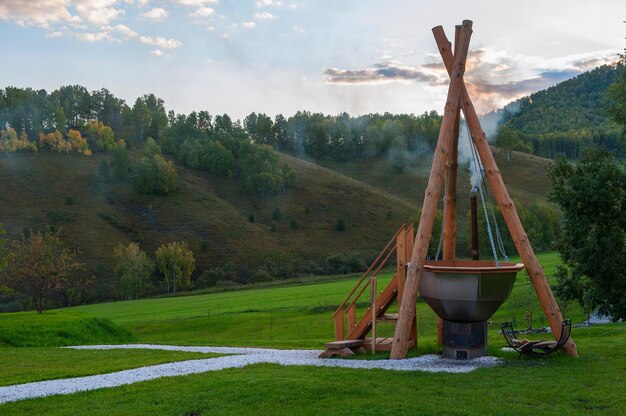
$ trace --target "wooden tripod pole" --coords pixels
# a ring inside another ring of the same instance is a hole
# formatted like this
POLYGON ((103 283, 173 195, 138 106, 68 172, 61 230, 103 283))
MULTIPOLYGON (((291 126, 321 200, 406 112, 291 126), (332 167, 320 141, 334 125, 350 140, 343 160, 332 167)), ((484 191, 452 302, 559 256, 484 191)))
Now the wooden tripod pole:
MULTIPOLYGON (((454 124, 453 139, 448 158, 446 174, 447 198, 444 202, 445 206, 444 211, 444 227, 442 256, 443 260, 454 260, 456 253, 456 237, 457 233, 456 224, 457 175, 458 165, 458 147, 460 120, 460 107, 456 113, 454 124)), ((443 318, 437 317, 437 341, 439 345, 443 345, 443 318)), ((459 45, 459 40, 461 25, 455 25, 455 56, 459 45)))
POLYGON ((472 21, 466 20, 462 25, 457 56, 454 58, 453 71, 446 101, 442 123, 435 152, 427 189, 426 190, 422 210, 411 261, 409 265, 402 301, 399 310, 399 316, 395 331, 390 358, 395 359, 405 358, 408 350, 412 321, 416 311, 417 295, 428 248, 432 235, 432 230, 445 170, 445 165, 452 145, 455 119, 460 103, 460 94, 465 68, 465 59, 469 46, 472 30, 472 21))
MULTIPOLYGON (((536 257, 516 211, 515 206, 504 184, 502 177, 493 157, 490 147, 464 83, 461 86, 463 104, 462 107, 469 130, 484 168, 488 180, 511 235, 517 250, 523 261, 541 305, 556 339, 560 337, 563 318, 557 303, 546 279, 543 270, 536 257)), ((446 68, 454 81, 456 72, 455 66, 457 61, 450 50, 450 44, 441 26, 432 29, 446 68)), ((569 355, 577 357, 578 353, 574 341, 570 338, 562 349, 569 355)))

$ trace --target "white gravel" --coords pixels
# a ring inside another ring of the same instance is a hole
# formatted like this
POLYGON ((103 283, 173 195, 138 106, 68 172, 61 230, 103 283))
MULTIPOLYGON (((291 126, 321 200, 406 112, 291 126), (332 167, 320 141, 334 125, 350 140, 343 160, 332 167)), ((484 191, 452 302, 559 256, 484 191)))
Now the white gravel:
POLYGON ((479 368, 496 366, 501 361, 495 357, 482 357, 470 360, 459 361, 442 358, 436 355, 427 355, 401 360, 364 360, 324 359, 318 358, 321 350, 284 350, 253 348, 219 347, 195 347, 140 344, 129 344, 125 345, 108 345, 67 347, 77 349, 146 349, 225 354, 235 354, 216 358, 191 360, 143 367, 99 375, 53 380, 0 387, 0 404, 19 400, 107 388, 160 378, 216 371, 229 368, 239 368, 258 363, 268 363, 286 365, 351 368, 356 369, 378 369, 400 371, 415 371, 461 373, 466 373, 479 368))

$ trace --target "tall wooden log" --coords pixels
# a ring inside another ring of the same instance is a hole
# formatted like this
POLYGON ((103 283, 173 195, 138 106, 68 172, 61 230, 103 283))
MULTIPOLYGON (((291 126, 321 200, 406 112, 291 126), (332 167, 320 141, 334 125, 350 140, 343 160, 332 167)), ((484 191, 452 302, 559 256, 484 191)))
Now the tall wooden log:
MULTIPOLYGON (((447 177, 446 181, 448 189, 448 194, 445 206, 443 246, 442 255, 444 260, 453 260, 456 255, 456 237, 457 233, 456 224, 457 181, 458 161, 458 146, 460 123, 460 107, 456 114, 454 126, 453 141, 447 164, 447 177)), ((443 318, 437 317, 437 341, 439 345, 443 345, 443 318)), ((454 46, 456 55, 459 44, 459 40, 461 25, 455 25, 455 37, 454 46)))
MULTIPOLYGON (((485 134, 480 125, 478 117, 465 85, 461 85, 463 104, 462 108, 473 140, 484 168, 488 180, 511 235, 517 250, 523 261, 541 305, 556 339, 560 337, 563 317, 546 279, 543 270, 536 257, 516 211, 515 206, 507 190, 492 154, 485 134)), ((446 68, 450 74, 456 74, 456 60, 450 49, 448 41, 442 28, 436 27, 433 32, 446 68)), ((570 338, 562 349, 569 355, 577 357, 578 353, 574 341, 570 338)))
POLYGON ((472 22, 466 19, 462 26, 459 38, 459 49, 453 65, 453 76, 450 83, 441 127, 435 152, 427 189, 426 190, 412 257, 408 270, 402 301, 399 310, 399 317, 395 331, 390 358, 395 359, 405 358, 408 350, 412 321, 415 314, 418 289, 423 273, 423 269, 429 244, 432 236, 432 230, 445 170, 445 166, 452 145, 454 129, 454 123, 460 103, 460 94, 465 68, 465 59, 469 46, 472 30, 472 22))

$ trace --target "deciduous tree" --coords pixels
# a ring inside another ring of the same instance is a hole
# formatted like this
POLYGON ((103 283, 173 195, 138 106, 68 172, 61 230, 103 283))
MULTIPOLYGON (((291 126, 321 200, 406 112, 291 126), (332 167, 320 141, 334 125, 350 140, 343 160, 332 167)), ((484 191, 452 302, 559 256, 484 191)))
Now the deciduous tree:
POLYGON ((7 270, 7 286, 15 290, 29 295, 38 313, 42 313, 46 311, 49 297, 56 291, 73 286, 73 272, 85 270, 85 265, 77 260, 77 251, 66 248, 60 238, 58 233, 49 230, 44 232, 30 233, 29 236, 12 242, 12 252, 7 270))
POLYGON ((122 244, 118 245, 114 250, 114 255, 115 267, 114 271, 118 279, 118 289, 121 295, 127 299, 137 298, 147 286, 148 280, 155 266, 154 261, 141 249, 137 243, 132 242, 126 246, 122 244))
POLYGON ((612 320, 626 319, 626 236, 626 166, 604 149, 587 149, 579 163, 573 164, 562 158, 558 158, 548 173, 553 188, 549 198, 559 205, 563 213, 563 231, 557 245, 561 257, 566 267, 561 267, 557 274, 556 292, 561 298, 578 300, 586 311, 592 311, 596 309, 602 314, 610 316, 612 320))
POLYGON ((172 289, 174 294, 179 289, 186 289, 190 287, 191 283, 191 275, 195 269, 195 260, 192 251, 188 249, 186 242, 173 242, 166 245, 159 246, 155 254, 157 263, 159 270, 164 276, 168 293, 172 289))

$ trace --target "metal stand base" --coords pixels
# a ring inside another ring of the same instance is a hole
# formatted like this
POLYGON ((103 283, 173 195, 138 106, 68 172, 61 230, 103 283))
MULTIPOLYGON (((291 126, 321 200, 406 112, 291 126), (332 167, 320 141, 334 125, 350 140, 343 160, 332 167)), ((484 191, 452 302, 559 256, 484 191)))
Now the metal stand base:
POLYGON ((487 335, 488 327, 486 322, 455 322, 444 320, 443 333, 443 353, 445 357, 455 359, 469 359, 484 356, 487 350, 487 335))

